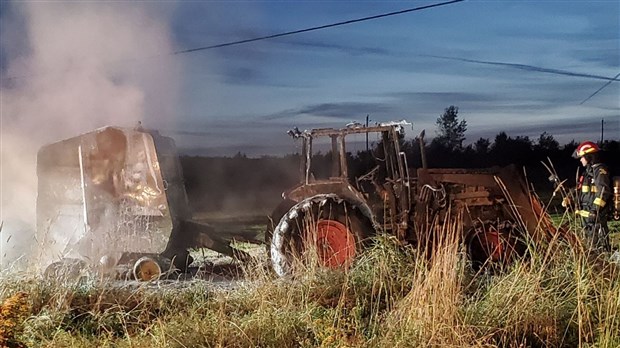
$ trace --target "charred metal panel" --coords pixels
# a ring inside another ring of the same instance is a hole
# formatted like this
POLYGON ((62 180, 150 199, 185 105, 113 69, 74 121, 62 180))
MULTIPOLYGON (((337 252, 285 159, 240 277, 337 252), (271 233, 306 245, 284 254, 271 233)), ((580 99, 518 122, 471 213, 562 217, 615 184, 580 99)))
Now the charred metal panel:
POLYGON ((37 228, 38 240, 42 242, 44 258, 50 261, 64 257, 80 257, 97 262, 102 255, 114 255, 125 251, 149 253, 159 253, 165 249, 172 229, 172 220, 163 177, 161 164, 151 134, 142 131, 110 127, 101 129, 43 147, 38 153, 38 165, 39 191, 37 201, 37 228))
POLYGON ((173 220, 183 220, 190 219, 192 215, 189 206, 182 169, 177 149, 174 141, 170 138, 162 136, 155 132, 151 132, 157 153, 160 171, 162 176, 164 188, 165 188, 168 202, 168 209, 173 220))
MULTIPOLYGON (((452 209, 467 208, 475 218, 509 218, 516 222, 522 230, 537 241, 549 239, 556 231, 548 217, 542 210, 536 198, 533 198, 514 165, 500 168, 478 169, 418 169, 418 192, 423 193, 426 187, 445 190, 452 209), (496 211, 488 209, 493 206, 502 208, 496 211)), ((423 199, 418 203, 422 203, 421 209, 428 206, 428 202, 423 199)), ((475 221, 466 220, 464 225, 469 225, 475 221)))

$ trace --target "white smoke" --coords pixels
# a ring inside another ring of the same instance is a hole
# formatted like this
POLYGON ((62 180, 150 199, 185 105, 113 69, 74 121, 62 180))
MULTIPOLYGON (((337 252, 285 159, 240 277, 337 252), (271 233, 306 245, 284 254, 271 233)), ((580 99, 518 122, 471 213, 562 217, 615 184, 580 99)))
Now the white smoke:
POLYGON ((37 2, 3 3, 0 43, 6 62, 2 67, 2 82, 0 94, 0 221, 5 221, 0 235, 2 250, 0 261, 14 258, 23 253, 19 245, 33 245, 31 236, 27 236, 28 225, 34 231, 37 182, 36 171, 36 153, 42 145, 80 134, 107 125, 133 127, 139 120, 148 127, 165 127, 163 120, 169 119, 175 107, 181 67, 169 53, 174 51, 165 7, 155 8, 145 3, 63 2, 37 2))

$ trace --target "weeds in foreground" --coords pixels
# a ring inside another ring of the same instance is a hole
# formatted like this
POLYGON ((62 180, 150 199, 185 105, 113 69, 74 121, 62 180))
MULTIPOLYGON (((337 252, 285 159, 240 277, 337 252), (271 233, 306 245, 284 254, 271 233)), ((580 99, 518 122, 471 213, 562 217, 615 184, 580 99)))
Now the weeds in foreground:
POLYGON ((19 347, 383 347, 461 347, 529 347, 620 347, 620 273, 615 265, 594 262, 584 253, 562 244, 532 250, 529 257, 514 264, 500 274, 472 273, 457 237, 458 225, 445 225, 438 235, 446 236, 436 243, 431 259, 420 257, 425 251, 399 245, 393 238, 382 237, 346 271, 316 269, 294 279, 276 279, 262 264, 249 265, 245 270, 248 281, 233 290, 218 289, 205 282, 153 283, 140 285, 108 284, 98 281, 54 282, 4 275, 0 287, 0 346, 19 347))

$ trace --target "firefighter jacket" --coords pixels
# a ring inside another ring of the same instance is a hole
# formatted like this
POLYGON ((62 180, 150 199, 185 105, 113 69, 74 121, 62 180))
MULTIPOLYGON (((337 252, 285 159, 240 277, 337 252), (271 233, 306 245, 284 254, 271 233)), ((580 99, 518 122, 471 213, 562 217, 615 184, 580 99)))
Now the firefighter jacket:
POLYGON ((577 188, 578 201, 579 205, 576 213, 585 219, 585 223, 592 224, 601 221, 606 221, 612 204, 612 199, 613 193, 610 182, 610 177, 608 169, 603 163, 596 163, 592 165, 588 164, 584 173, 580 178, 577 188))

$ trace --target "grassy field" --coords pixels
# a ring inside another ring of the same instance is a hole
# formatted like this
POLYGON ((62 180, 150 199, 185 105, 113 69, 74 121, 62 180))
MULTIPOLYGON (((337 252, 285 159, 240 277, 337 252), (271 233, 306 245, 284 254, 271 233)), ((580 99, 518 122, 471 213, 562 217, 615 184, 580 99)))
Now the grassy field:
POLYGON ((609 223, 610 233, 610 242, 612 246, 613 247, 620 250, 620 221, 612 221, 609 223))
MULTIPOLYGON (((610 243, 613 248, 620 250, 620 221, 611 220, 608 223, 610 234, 610 243)), ((571 220, 566 214, 552 214, 551 218, 553 222, 556 226, 563 225, 568 225, 570 229, 575 230, 579 228, 576 226, 576 222, 571 220)))
POLYGON ((345 272, 311 268, 288 279, 278 279, 269 271, 264 258, 241 268, 245 279, 232 290, 217 288, 204 281, 188 281, 170 284, 158 282, 135 285, 113 284, 101 279, 83 279, 79 281, 45 280, 32 276, 3 274, 0 286, 0 346, 17 347, 464 347, 620 347, 620 269, 561 241, 531 247, 528 257, 502 270, 474 272, 468 262, 458 238, 458 226, 441 230, 444 237, 432 252, 433 258, 422 257, 428 252, 399 245, 394 239, 382 237, 345 272))

